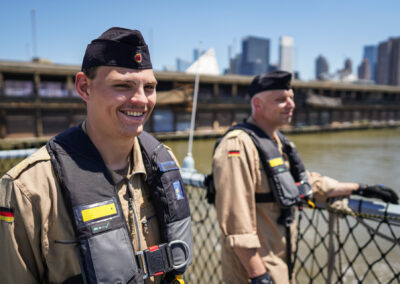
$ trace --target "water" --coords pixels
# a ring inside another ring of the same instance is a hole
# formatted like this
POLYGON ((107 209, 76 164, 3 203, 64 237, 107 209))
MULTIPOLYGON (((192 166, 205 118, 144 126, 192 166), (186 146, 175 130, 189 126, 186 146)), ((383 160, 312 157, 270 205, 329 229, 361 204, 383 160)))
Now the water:
MULTIPOLYGON (((379 183, 384 184, 394 189, 400 194, 400 129, 381 129, 377 130, 368 130, 339 132, 327 133, 290 135, 289 137, 296 145, 305 165, 308 170, 318 172, 344 182, 357 182, 369 184, 374 184, 379 183)), ((212 154, 215 142, 215 139, 204 139, 200 140, 194 140, 193 151, 193 156, 195 160, 195 167, 199 173, 209 173, 211 169, 212 154)), ((181 164, 187 153, 187 141, 168 141, 164 144, 170 146, 181 164)))

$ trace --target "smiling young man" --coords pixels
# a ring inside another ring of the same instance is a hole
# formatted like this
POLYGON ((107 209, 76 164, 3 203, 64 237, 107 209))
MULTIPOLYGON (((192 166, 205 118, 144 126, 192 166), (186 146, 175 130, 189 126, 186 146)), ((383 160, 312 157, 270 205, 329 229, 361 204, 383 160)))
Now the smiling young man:
POLYGON ((45 146, 13 168, 0 181, 0 213, 8 218, 0 218, 0 254, 6 256, 0 259, 0 283, 170 283, 179 279, 191 260, 191 249, 192 245, 189 206, 175 158, 169 150, 142 129, 153 110, 156 102, 156 88, 157 82, 153 73, 148 47, 139 31, 112 27, 88 45, 82 64, 82 71, 76 74, 76 90, 87 106, 87 119, 80 125, 69 129, 52 138, 45 146))
MULTIPOLYGON (((213 158, 213 175, 215 190, 215 204, 219 223, 222 233, 222 269, 224 282, 229 284, 242 283, 264 284, 277 283, 285 284, 293 282, 293 259, 295 228, 293 220, 295 206, 300 200, 300 195, 316 197, 321 200, 331 197, 350 194, 361 189, 358 183, 343 183, 317 173, 307 172, 293 144, 277 130, 282 126, 290 123, 295 108, 293 91, 290 86, 292 74, 282 71, 277 71, 256 76, 247 90, 251 98, 252 115, 246 122, 232 127, 218 142, 213 158)), ((366 191, 388 202, 397 203, 397 196, 391 189, 369 186, 366 191)))

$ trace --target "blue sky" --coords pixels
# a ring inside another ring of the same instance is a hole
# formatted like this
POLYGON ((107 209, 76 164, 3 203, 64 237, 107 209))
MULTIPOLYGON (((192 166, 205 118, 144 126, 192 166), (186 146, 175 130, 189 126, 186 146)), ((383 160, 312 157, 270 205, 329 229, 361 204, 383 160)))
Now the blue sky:
POLYGON ((278 52, 279 36, 286 35, 294 38, 295 69, 299 70, 301 78, 306 80, 314 78, 314 67, 316 58, 320 53, 327 58, 331 72, 343 67, 345 58, 352 59, 354 72, 360 63, 364 45, 377 44, 391 37, 400 36, 400 0, 288 0, 284 1, 268 0, 239 1, 235 0, 194 1, 190 0, 149 0, 145 1, 127 0, 89 0, 85 1, 35 0, 1 0, 0 5, 0 60, 29 60, 33 55, 31 20, 31 8, 36 9, 36 27, 37 55, 58 63, 80 65, 87 44, 111 26, 119 26, 141 30, 150 48, 154 69, 161 70, 164 65, 175 65, 176 57, 191 60, 193 49, 199 47, 200 40, 202 49, 214 48, 221 71, 228 66, 228 46, 231 45, 236 53, 240 52, 242 38, 249 35, 269 38, 271 42, 271 61, 275 64, 278 60, 278 52))

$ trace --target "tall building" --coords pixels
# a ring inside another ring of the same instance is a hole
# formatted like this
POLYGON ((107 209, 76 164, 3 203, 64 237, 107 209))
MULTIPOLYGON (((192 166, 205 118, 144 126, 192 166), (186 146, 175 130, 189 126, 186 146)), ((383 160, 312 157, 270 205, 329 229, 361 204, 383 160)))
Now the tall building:
POLYGON ((268 72, 270 61, 270 40, 265 38, 261 38, 252 36, 245 37, 242 42, 242 53, 240 62, 239 73, 245 75, 254 75, 268 72))
POLYGON ((280 70, 283 70, 288 72, 293 73, 293 37, 283 36, 280 38, 279 57, 279 66, 280 70))
POLYGON ((361 79, 366 80, 370 80, 371 76, 370 71, 370 66, 368 58, 364 58, 361 64, 358 68, 358 78, 361 79))
POLYGON ((390 84, 393 85, 400 86, 400 37, 392 39, 392 44, 391 61, 391 67, 389 79, 390 80, 390 84))
POLYGON ((344 67, 343 71, 346 73, 347 73, 351 74, 352 72, 352 63, 351 59, 348 58, 345 60, 344 67))
POLYGON ((316 69, 315 75, 316 79, 320 80, 323 79, 325 75, 328 75, 329 71, 329 66, 327 60, 321 55, 319 55, 316 60, 315 65, 315 71, 316 69))
POLYGON ((180 58, 177 58, 176 61, 176 71, 180 72, 184 72, 191 64, 191 62, 180 58))
POLYGON ((378 51, 377 46, 373 45, 367 45, 369 46, 364 46, 363 59, 365 58, 368 59, 369 68, 370 72, 370 77, 368 78, 367 79, 375 81, 376 79, 376 73, 377 57, 378 51))
POLYGON ((377 84, 392 85, 400 85, 400 37, 396 38, 390 38, 388 41, 382 42, 378 45, 378 56, 376 72, 376 80, 377 84))

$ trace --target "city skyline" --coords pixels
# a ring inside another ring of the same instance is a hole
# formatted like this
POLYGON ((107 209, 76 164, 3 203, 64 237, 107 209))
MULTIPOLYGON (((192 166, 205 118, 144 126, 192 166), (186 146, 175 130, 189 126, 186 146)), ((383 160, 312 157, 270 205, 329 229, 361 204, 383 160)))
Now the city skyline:
POLYGON ((154 69, 162 70, 164 66, 173 66, 178 58, 191 60, 193 50, 200 47, 203 51, 214 47, 221 73, 229 67, 228 50, 231 45, 231 57, 241 52, 241 41, 248 36, 252 36, 270 39, 270 64, 279 64, 279 38, 285 35, 294 39, 293 50, 293 69, 299 71, 301 79, 310 80, 315 78, 315 59, 321 54, 325 57, 332 72, 342 68, 346 57, 353 61, 353 73, 357 73, 355 69, 362 61, 364 45, 376 45, 391 38, 400 36, 400 20, 396 12, 400 10, 400 2, 392 0, 388 1, 327 1, 323 3, 316 1, 299 2, 294 0, 283 3, 272 1, 252 1, 245 5, 238 1, 204 1, 196 6, 194 2, 180 0, 166 3, 158 0, 143 2, 122 0, 111 2, 99 1, 95 4, 73 0, 68 2, 44 1, 39 2, 17 1, 0 3, 0 36, 2 40, 0 47, 0 60, 9 60, 28 61, 35 55, 48 59, 55 63, 80 65, 86 45, 94 38, 111 26, 121 26, 129 28, 136 28, 142 31, 150 47, 154 69), (33 7, 35 11, 36 40, 33 36, 31 11, 33 7))

